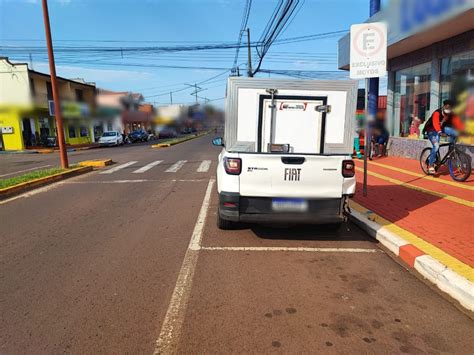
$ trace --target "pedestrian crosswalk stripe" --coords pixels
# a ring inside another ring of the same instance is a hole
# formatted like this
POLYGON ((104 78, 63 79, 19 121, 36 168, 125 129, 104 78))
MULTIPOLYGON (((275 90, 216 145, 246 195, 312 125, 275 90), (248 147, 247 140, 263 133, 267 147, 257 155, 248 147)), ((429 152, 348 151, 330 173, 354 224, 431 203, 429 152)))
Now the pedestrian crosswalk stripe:
POLYGON ((132 161, 125 163, 112 168, 104 171, 100 172, 100 174, 110 174, 122 169, 123 169, 136 163, 138 162, 136 161, 132 161))
POLYGON ((200 165, 197 170, 197 172, 207 172, 209 169, 211 164, 211 160, 204 160, 200 165))
POLYGON ((163 162, 162 160, 158 160, 150 163, 134 171, 133 173, 143 173, 158 165, 163 162))
POLYGON ((176 163, 166 170, 166 172, 173 173, 174 173, 181 169, 187 161, 188 160, 181 160, 177 162, 176 163))

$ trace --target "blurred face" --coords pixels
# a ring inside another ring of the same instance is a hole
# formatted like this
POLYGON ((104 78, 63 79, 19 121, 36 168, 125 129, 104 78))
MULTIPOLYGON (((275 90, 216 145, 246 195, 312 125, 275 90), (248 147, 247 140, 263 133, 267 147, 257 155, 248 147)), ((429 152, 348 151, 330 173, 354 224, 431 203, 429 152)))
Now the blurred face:
POLYGON ((443 112, 446 114, 451 114, 452 112, 452 106, 450 105, 444 105, 443 108, 443 112))

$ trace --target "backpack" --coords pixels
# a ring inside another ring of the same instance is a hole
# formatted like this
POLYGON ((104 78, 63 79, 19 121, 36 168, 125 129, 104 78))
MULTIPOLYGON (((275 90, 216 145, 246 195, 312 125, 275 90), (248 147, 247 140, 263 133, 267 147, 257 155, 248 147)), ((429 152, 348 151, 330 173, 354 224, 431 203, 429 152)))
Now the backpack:
POLYGON ((439 109, 435 111, 434 111, 432 115, 430 117, 426 122, 423 128, 422 134, 425 136, 431 131, 434 129, 433 122, 433 115, 437 112, 441 115, 442 115, 442 111, 443 110, 439 109))

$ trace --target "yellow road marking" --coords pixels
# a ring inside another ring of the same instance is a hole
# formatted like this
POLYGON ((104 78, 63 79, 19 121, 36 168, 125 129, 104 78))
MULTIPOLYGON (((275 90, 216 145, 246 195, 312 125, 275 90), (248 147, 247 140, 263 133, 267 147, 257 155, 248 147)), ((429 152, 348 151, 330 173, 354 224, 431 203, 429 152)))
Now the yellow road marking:
POLYGON ((462 262, 435 246, 429 243, 412 233, 404 229, 376 214, 370 211, 364 207, 352 200, 350 200, 350 207, 362 214, 367 216, 371 220, 381 225, 416 247, 418 248, 455 272, 472 282, 474 282, 474 269, 468 265, 462 262))
MULTIPOLYGON (((400 180, 388 177, 374 172, 368 171, 367 173, 372 176, 392 183, 398 185, 438 197, 469 207, 474 207, 474 202, 473 202, 449 195, 421 187, 404 182, 400 180)), ((363 168, 355 167, 359 171, 363 171, 363 168)))
POLYGON ((469 190, 474 191, 474 186, 471 186, 456 182, 452 181, 445 180, 438 178, 434 178, 433 176, 421 174, 419 173, 415 173, 411 171, 387 165, 372 161, 368 163, 370 164, 378 166, 395 171, 403 173, 409 175, 421 178, 456 187, 469 190))

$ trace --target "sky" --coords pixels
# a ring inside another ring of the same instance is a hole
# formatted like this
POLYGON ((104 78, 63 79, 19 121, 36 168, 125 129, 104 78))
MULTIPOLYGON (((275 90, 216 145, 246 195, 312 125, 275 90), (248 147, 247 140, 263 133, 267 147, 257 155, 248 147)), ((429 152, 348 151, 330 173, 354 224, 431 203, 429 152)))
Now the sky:
MULTIPOLYGON (((53 40, 56 51, 57 71, 58 75, 69 78, 83 78, 87 81, 95 82, 98 87, 112 90, 141 92, 147 101, 159 105, 171 103, 169 91, 173 92, 173 103, 190 103, 194 101, 191 85, 205 81, 198 85, 203 89, 199 95, 222 107, 228 71, 233 65, 236 49, 226 49, 167 53, 147 52, 126 52, 131 47, 181 46, 186 45, 227 43, 237 43, 246 0, 48 0, 53 40), (108 54, 84 53, 79 47, 113 47, 116 51, 108 54), (166 68, 162 66, 178 66, 187 68, 166 68), (117 48, 124 48, 122 52, 117 52, 117 48)), ((8 55, 12 61, 32 62, 34 70, 48 72, 41 0, 0 0, 0 56, 8 55)), ((280 34, 279 39, 348 30, 351 24, 363 22, 368 18, 369 0, 300 0, 301 6, 284 32, 280 34)), ((344 34, 334 34, 326 38, 287 44, 273 44, 263 62, 262 69, 328 71, 337 71, 337 41, 344 34)), ((276 6, 277 0, 253 0, 248 21, 252 41, 259 39, 276 6)), ((242 75, 247 70, 247 50, 241 48, 238 59, 242 75)), ((277 77, 276 74, 258 73, 260 77, 277 77)), ((257 53, 252 48, 254 60, 257 53)))

